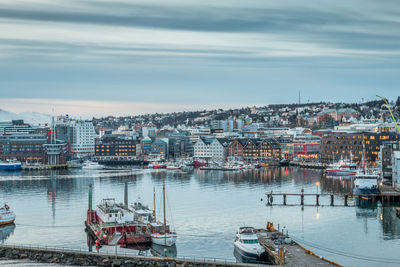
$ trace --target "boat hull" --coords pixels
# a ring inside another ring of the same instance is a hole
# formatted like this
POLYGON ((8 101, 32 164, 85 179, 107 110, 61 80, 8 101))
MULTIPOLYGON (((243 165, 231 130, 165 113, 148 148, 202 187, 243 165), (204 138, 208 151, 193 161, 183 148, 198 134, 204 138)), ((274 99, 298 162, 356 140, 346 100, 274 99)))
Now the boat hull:
POLYGON ((172 246, 176 243, 177 237, 177 235, 175 234, 169 234, 165 235, 159 234, 151 234, 151 242, 158 245, 164 246, 164 245, 168 246, 172 246))
POLYGON ((23 165, 17 163, 15 164, 0 164, 0 170, 7 171, 16 171, 21 170, 22 166, 23 165))
POLYGON ((339 176, 343 175, 347 176, 354 175, 358 172, 351 170, 341 170, 327 169, 326 172, 327 175, 334 176, 339 176))
POLYGON ((15 220, 15 218, 11 220, 4 220, 6 221, 0 220, 0 226, 9 225, 9 224, 13 224, 15 220))
POLYGON ((256 252, 250 251, 243 248, 235 243, 234 246, 236 253, 238 253, 242 259, 249 261, 250 260, 257 261, 260 257, 260 255, 256 252))

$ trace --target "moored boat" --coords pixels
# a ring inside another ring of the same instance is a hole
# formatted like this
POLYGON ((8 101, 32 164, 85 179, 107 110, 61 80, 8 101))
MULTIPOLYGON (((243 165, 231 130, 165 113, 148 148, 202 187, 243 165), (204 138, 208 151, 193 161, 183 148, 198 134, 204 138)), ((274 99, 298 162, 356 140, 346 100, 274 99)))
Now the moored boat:
POLYGON ((235 252, 236 252, 245 260, 255 261, 259 259, 261 255, 265 250, 259 243, 257 236, 254 231, 254 227, 240 227, 239 231, 237 232, 236 237, 234 244, 235 252))
POLYGON ((164 246, 172 246, 176 243, 177 237, 177 235, 175 231, 171 231, 170 227, 167 223, 166 219, 166 215, 165 190, 165 179, 163 175, 163 223, 159 222, 157 222, 156 218, 155 191, 155 187, 153 192, 154 202, 154 222, 150 223, 151 239, 152 243, 164 246))
POLYGON ((327 175, 328 176, 348 176, 355 175, 357 172, 357 165, 354 163, 342 161, 338 161, 340 162, 329 165, 325 172, 327 175))
POLYGON ((16 171, 21 170, 22 166, 21 162, 20 162, 16 160, 9 160, 11 159, 4 161, 0 161, 0 170, 7 171, 16 171))
MULTIPOLYGON (((151 240, 150 232, 147 224, 136 221, 134 221, 133 212, 128 207, 127 203, 124 204, 115 202, 115 199, 110 198, 102 200, 100 204, 93 211, 91 201, 92 197, 91 188, 90 186, 89 195, 89 208, 87 212, 87 218, 85 222, 87 228, 95 238, 98 245, 125 245, 123 246, 138 244, 149 243, 151 240)), ((127 200, 127 194, 125 199, 127 200)))
POLYGON ((87 169, 97 170, 104 169, 104 166, 99 164, 99 163, 91 161, 86 161, 82 166, 82 168, 87 169))
POLYGON ((10 224, 14 222, 16 218, 16 216, 14 212, 10 210, 10 207, 6 204, 4 204, 4 205, 0 207, 0 225, 5 225, 10 224))

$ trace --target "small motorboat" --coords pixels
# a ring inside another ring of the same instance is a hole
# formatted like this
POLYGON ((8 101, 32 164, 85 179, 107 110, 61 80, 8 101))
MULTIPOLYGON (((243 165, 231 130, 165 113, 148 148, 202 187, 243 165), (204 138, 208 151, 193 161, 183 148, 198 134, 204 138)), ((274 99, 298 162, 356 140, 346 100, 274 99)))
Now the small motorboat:
POLYGON ((97 170, 104 169, 104 166, 99 164, 99 163, 91 161, 88 161, 84 162, 84 163, 82 167, 84 169, 88 169, 97 170))
POLYGON ((235 252, 240 255, 241 258, 247 261, 256 261, 260 259, 261 254, 265 252, 265 250, 259 243, 257 236, 254 231, 254 227, 241 227, 237 233, 236 238, 234 244, 235 252))
POLYGON ((0 207, 0 225, 5 225, 10 224, 14 222, 16 218, 16 216, 14 212, 10 210, 10 207, 6 204, 4 204, 4 205, 0 207))

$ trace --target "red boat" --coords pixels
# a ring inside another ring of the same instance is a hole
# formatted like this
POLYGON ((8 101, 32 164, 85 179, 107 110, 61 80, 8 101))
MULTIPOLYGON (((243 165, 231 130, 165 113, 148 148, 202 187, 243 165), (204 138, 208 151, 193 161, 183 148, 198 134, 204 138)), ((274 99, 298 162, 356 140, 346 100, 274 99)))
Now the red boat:
POLYGON ((193 163, 194 168, 198 168, 206 166, 207 164, 206 162, 202 162, 197 160, 194 160, 193 163))
POLYGON ((89 208, 87 212, 87 218, 85 222, 88 231, 93 235, 96 240, 96 244, 115 245, 127 245, 149 243, 151 242, 151 234, 150 230, 146 224, 140 223, 134 220, 133 212, 124 204, 115 202, 115 199, 103 199, 101 203, 97 205, 96 210, 93 210, 91 201, 92 197, 91 188, 90 186, 89 197, 89 208))

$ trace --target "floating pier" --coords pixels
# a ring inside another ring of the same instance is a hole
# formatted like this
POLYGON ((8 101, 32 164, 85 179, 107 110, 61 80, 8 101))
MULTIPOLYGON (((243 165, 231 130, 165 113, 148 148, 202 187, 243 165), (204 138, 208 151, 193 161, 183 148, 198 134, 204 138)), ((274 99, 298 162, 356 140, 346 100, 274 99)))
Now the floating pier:
POLYGON ((260 229, 256 230, 257 235, 259 242, 265 249, 270 259, 274 265, 287 266, 323 266, 321 267, 330 266, 342 266, 338 264, 325 258, 319 256, 304 247, 298 243, 292 240, 288 235, 278 231, 274 228, 272 223, 268 222, 267 229, 260 229))
POLYGON ((294 166, 303 168, 320 169, 325 169, 327 168, 327 164, 323 163, 309 162, 302 162, 292 161, 288 164, 291 166, 294 166))

